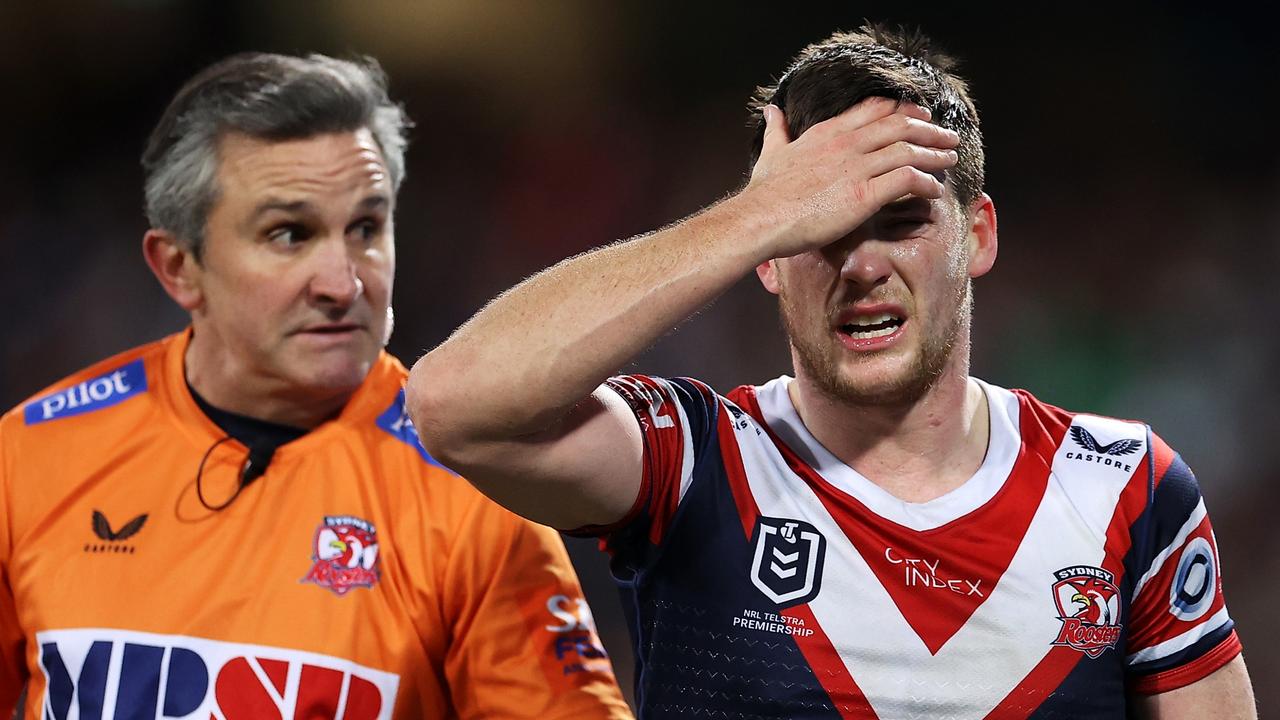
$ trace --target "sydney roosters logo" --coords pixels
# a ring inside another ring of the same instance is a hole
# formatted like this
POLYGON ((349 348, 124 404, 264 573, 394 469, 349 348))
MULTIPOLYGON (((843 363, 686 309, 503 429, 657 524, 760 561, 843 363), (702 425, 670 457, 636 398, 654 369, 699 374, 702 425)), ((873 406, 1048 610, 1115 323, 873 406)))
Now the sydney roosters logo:
POLYGON ((1059 618, 1063 624, 1057 637, 1051 644, 1069 646, 1093 658, 1100 656, 1106 649, 1115 647, 1122 630, 1122 625, 1119 621, 1120 598, 1113 574, 1100 568, 1089 566, 1077 566, 1061 569, 1053 574, 1057 580, 1052 587, 1059 618))
POLYGON ((380 569, 378 559, 378 541, 375 527, 364 519, 348 516, 326 516, 317 530, 313 545, 313 566, 301 581, 314 583, 327 588, 339 596, 344 595, 353 588, 374 586, 380 578, 380 569))

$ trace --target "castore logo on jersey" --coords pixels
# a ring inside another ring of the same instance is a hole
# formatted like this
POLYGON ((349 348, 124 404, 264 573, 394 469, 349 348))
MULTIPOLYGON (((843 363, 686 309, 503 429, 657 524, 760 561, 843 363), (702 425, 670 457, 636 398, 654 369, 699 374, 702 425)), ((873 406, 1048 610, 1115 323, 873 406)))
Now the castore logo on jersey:
POLYGON ((41 666, 47 686, 43 697, 29 702, 40 702, 45 720, 70 720, 142 718, 171 718, 187 720, 290 720, 294 718, 342 718, 346 720, 390 720, 399 681, 398 676, 328 656, 284 649, 214 641, 207 639, 105 629, 80 629, 37 632, 41 666))
POLYGON ((99 510, 95 509, 92 514, 92 529, 95 535, 106 543, 85 543, 83 552, 90 553, 104 553, 133 554, 137 551, 135 546, 118 543, 137 534, 146 522, 148 514, 139 515, 126 523, 118 530, 113 530, 105 514, 99 510))
POLYGON ((1138 452, 1145 445, 1142 441, 1128 438, 1117 440, 1108 444, 1100 444, 1088 430, 1078 425, 1073 425, 1070 429, 1070 436, 1073 441, 1087 452, 1066 452, 1066 459, 1095 463, 1129 472, 1133 470, 1133 466, 1119 458, 1138 452))

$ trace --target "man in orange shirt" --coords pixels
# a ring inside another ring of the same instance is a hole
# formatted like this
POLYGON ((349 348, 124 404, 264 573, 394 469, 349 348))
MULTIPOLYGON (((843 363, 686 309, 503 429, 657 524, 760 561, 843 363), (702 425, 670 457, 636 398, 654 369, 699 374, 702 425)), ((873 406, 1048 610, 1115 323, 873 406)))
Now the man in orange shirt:
POLYGON ((425 453, 404 410, 404 366, 382 350, 391 331, 390 300, 394 270, 393 211, 403 169, 405 116, 388 96, 376 63, 254 54, 231 57, 198 74, 177 94, 154 132, 143 157, 150 229, 142 241, 145 260, 170 296, 192 315, 188 330, 106 360, 48 388, 0 419, 0 715, 6 718, 29 682, 26 718, 153 717, 180 718, 629 718, 559 537, 490 503, 425 453))

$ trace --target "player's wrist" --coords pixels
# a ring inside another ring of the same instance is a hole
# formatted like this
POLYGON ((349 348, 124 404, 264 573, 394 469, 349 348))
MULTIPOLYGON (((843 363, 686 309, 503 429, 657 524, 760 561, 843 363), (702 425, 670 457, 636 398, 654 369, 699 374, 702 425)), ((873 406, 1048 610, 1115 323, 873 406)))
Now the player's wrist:
POLYGON ((741 191, 726 198, 703 213, 704 220, 713 224, 712 235, 726 256, 745 274, 761 263, 789 253, 784 251, 788 234, 788 224, 783 222, 766 196, 761 195, 759 189, 749 186, 741 191))

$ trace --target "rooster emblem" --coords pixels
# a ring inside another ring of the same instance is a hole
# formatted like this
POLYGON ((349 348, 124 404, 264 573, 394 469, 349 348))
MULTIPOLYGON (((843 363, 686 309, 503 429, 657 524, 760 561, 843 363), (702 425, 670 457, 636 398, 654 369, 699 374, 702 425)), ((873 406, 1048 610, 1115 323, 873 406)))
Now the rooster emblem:
POLYGON ((355 587, 372 587, 380 577, 378 561, 378 542, 375 528, 372 524, 359 518, 344 516, 340 517, 326 517, 315 533, 312 558, 313 566, 301 582, 310 582, 328 588, 340 597, 355 587))
POLYGON ((1108 595, 1114 594, 1109 585, 1094 578, 1090 578, 1082 583, 1068 583, 1077 591, 1071 596, 1071 601, 1081 607, 1072 617, 1080 618, 1083 622, 1095 625, 1112 624, 1111 608, 1108 602, 1108 595))
POLYGON ((1089 566, 1078 566, 1056 571, 1055 576, 1058 581, 1052 586, 1059 620, 1064 624, 1052 644, 1069 646, 1094 659, 1107 649, 1114 647, 1122 630, 1119 618, 1120 593, 1114 583, 1114 575, 1105 569, 1089 566))

